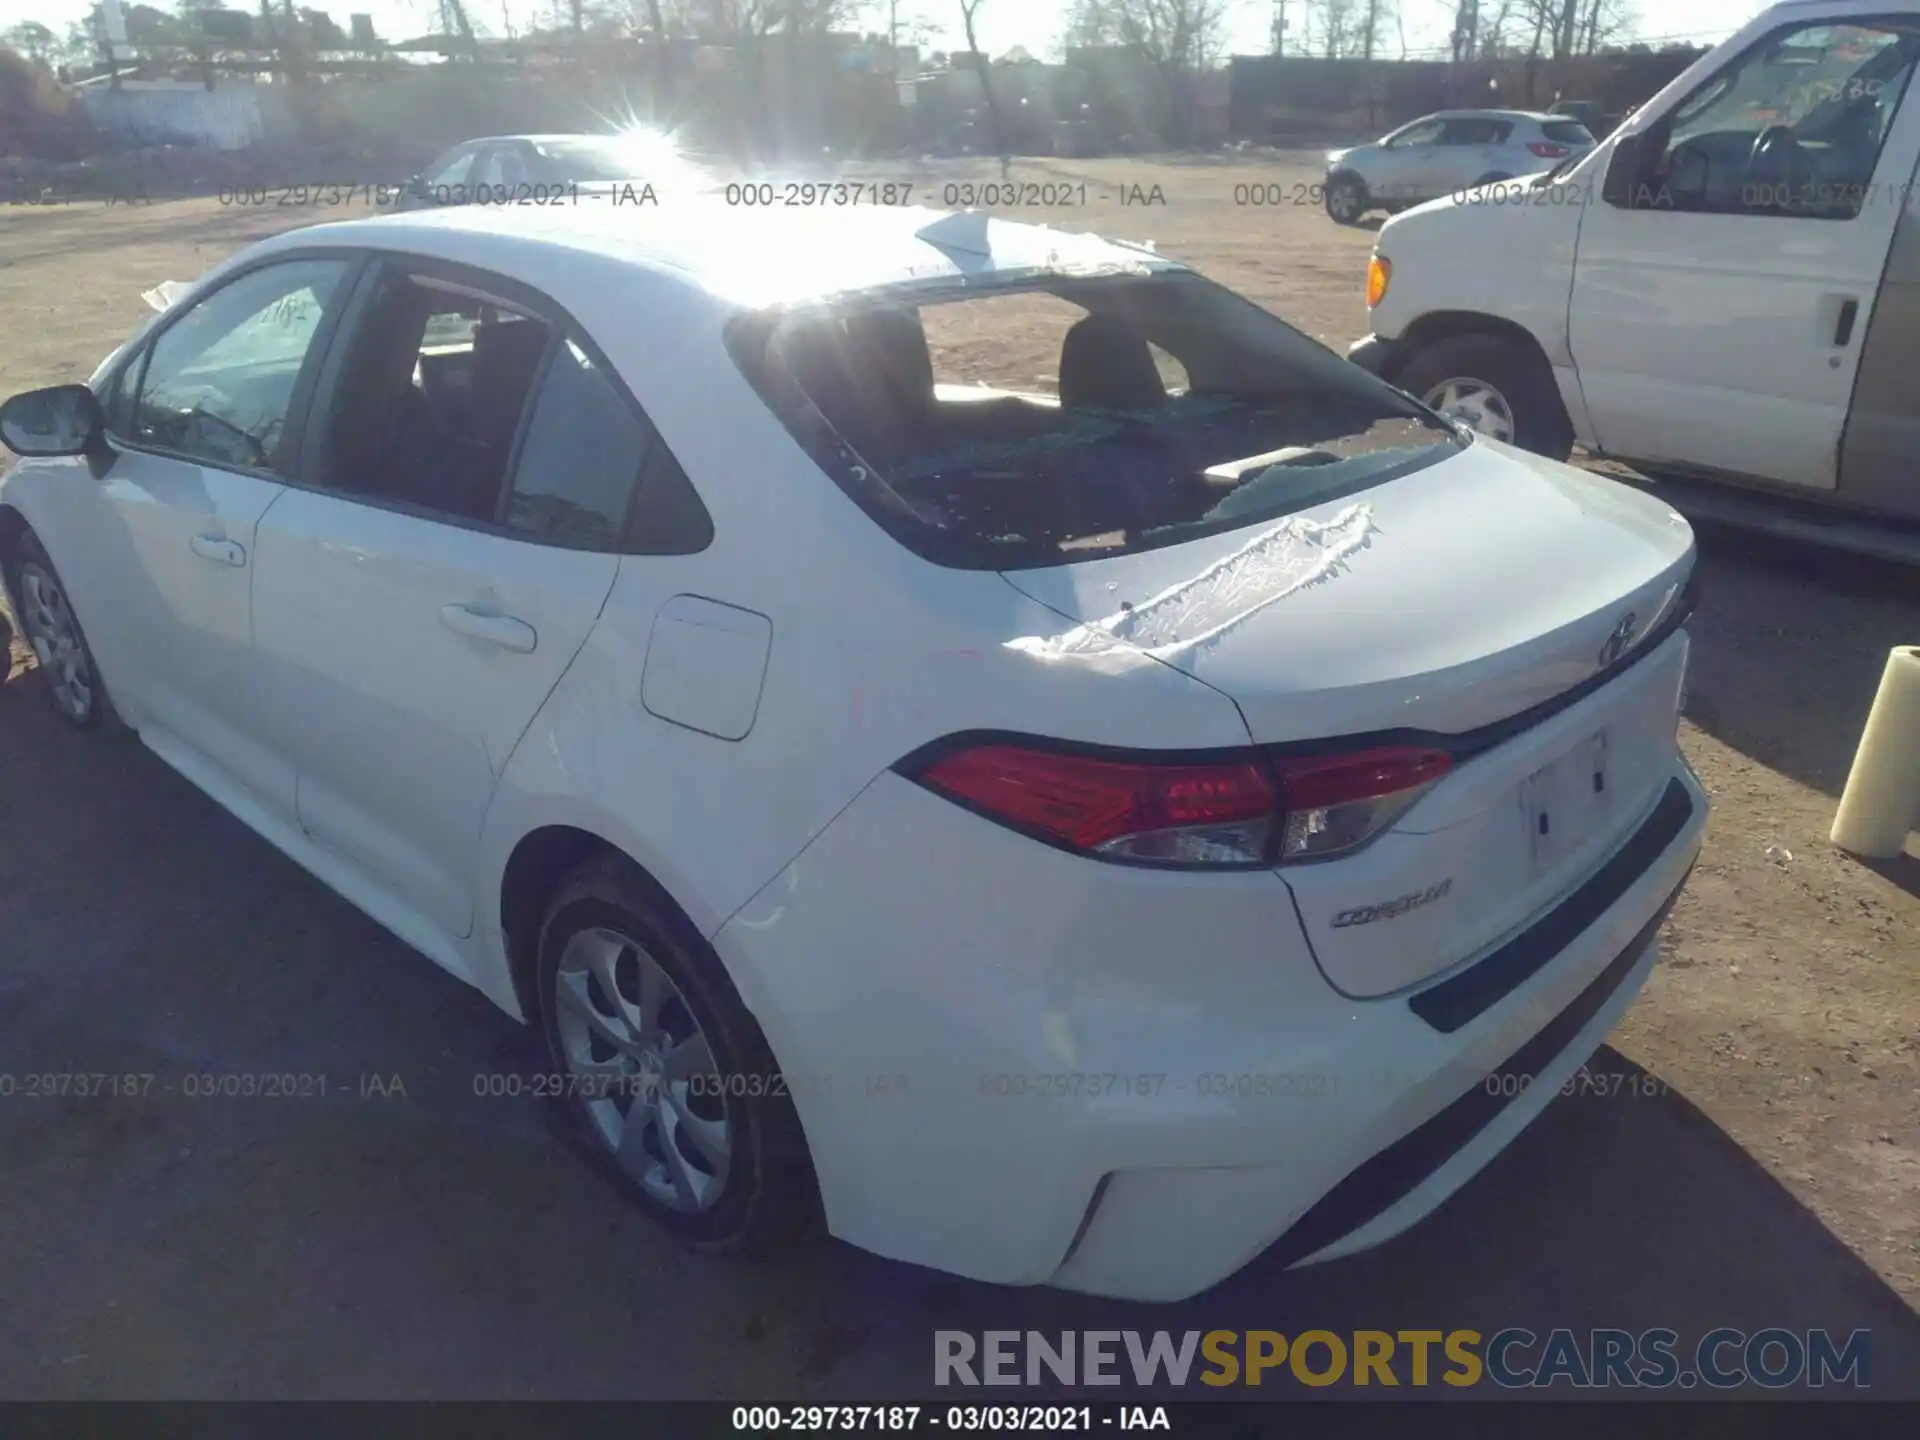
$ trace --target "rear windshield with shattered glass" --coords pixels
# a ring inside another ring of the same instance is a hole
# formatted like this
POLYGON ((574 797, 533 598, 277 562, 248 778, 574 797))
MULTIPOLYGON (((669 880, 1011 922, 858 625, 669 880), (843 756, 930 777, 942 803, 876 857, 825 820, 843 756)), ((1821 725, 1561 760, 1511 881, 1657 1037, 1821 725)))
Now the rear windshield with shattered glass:
POLYGON ((1435 463, 1468 443, 1459 433, 1401 394, 1234 293, 1189 272, 1148 276, 1056 277, 956 290, 877 291, 856 299, 742 316, 727 337, 742 371, 802 446, 873 518, 903 543, 939 563, 970 568, 1028 568, 1148 549, 1257 523, 1359 491, 1435 463))

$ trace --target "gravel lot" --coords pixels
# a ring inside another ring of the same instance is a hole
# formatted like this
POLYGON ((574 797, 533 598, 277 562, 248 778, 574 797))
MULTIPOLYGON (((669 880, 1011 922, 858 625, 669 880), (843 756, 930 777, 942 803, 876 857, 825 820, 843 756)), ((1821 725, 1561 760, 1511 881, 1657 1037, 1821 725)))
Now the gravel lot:
MULTIPOLYGON (((1716 1325, 1874 1330, 1875 1391, 1920 1394, 1920 860, 1869 867, 1838 855, 1824 838, 1887 648, 1920 639, 1916 576, 1703 533, 1705 586, 1683 744, 1717 803, 1705 854, 1667 932, 1666 960, 1595 1070, 1664 1081, 1566 1098, 1439 1215, 1382 1251, 1291 1276, 1258 1263, 1209 1295, 1167 1308, 962 1283, 828 1244, 768 1270, 691 1257, 661 1238, 550 1137, 540 1101, 476 1096, 472 1077, 533 1067, 534 1039, 311 880, 138 746, 106 747, 65 732, 45 708, 24 653, 0 695, 0 1073, 137 1072, 157 1077, 145 1099, 0 1097, 0 1397, 882 1397, 927 1392, 934 1328, 1313 1328, 1671 1326, 1690 1338, 1716 1325), (189 1076, 242 1073, 327 1077, 324 1097, 196 1097, 189 1076)), ((1301 159, 1020 164, 1012 178, 1064 188, 1070 203, 1010 214, 1156 242, 1338 348, 1365 330, 1359 283, 1371 236, 1327 221, 1301 159), (1235 204, 1244 185, 1278 204, 1235 204)), ((84 375, 145 313, 138 294, 160 279, 190 278, 253 236, 345 212, 197 202, 0 210, 0 394, 84 375)), ((876 166, 938 205, 947 181, 993 179, 991 166, 876 166)), ((1033 361, 1013 345, 1000 360, 1015 377, 1033 361)))

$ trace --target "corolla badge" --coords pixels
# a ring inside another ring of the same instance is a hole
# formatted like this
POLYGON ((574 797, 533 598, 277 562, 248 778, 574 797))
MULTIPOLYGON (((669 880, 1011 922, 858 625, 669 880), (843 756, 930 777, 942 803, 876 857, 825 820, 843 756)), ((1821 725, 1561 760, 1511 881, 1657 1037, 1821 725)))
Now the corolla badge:
POLYGON ((1637 621, 1637 615, 1629 610, 1621 619, 1601 647, 1597 660, 1597 668, 1604 669, 1616 662, 1625 652, 1634 638, 1637 621))
POLYGON ((1394 918, 1437 901, 1451 891, 1452 877, 1448 877, 1424 890, 1410 893, 1389 901, 1355 907, 1339 911, 1331 919, 1331 928, 1346 928, 1394 918))

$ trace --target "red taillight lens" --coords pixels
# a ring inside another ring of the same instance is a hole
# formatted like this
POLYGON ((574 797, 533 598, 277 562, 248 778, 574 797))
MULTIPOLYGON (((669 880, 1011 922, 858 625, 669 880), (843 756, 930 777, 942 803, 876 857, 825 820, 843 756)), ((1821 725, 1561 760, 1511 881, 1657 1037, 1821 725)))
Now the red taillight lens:
POLYGON ((1528 143, 1528 149, 1536 156, 1541 158, 1556 159, 1563 158, 1571 153, 1570 147, 1550 142, 1536 141, 1528 143))
POLYGON ((1089 855, 1190 868, 1236 867, 1325 858, 1359 848, 1391 825, 1451 766, 1446 752, 1413 747, 1387 748, 1334 756, 1198 763, 1109 760, 1006 744, 986 744, 949 753, 918 774, 921 784, 986 816, 1089 855))
POLYGON ((1278 759, 1275 764, 1285 810, 1278 857, 1282 861, 1326 858, 1360 848, 1398 820, 1451 766, 1451 757, 1444 751, 1418 747, 1392 747, 1340 755, 1278 759))
POLYGON ((1203 866, 1258 864, 1264 861, 1278 806, 1267 770, 1257 763, 1163 764, 1112 761, 1005 745, 984 745, 950 754, 921 774, 922 783, 989 816, 1080 850, 1119 858, 1203 866))

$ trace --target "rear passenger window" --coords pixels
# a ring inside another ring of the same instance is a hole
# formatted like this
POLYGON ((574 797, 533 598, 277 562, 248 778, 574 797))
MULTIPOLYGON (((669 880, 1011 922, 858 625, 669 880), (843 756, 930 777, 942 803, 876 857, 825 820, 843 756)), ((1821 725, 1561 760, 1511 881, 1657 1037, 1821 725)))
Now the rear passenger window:
POLYGON ((1570 121, 1544 121, 1540 128, 1545 139, 1554 143, 1566 145, 1592 145, 1595 138, 1584 124, 1570 121))
POLYGON ((533 405, 504 519, 510 528, 551 541, 594 548, 611 548, 618 543, 650 438, 645 427, 617 389, 577 344, 568 339, 558 349, 533 405))
POLYGON ((594 549, 622 548, 639 553, 692 553, 711 540, 710 521, 686 477, 651 426, 629 402, 619 385, 571 338, 559 345, 533 404, 503 520, 510 529, 554 543, 594 549))

